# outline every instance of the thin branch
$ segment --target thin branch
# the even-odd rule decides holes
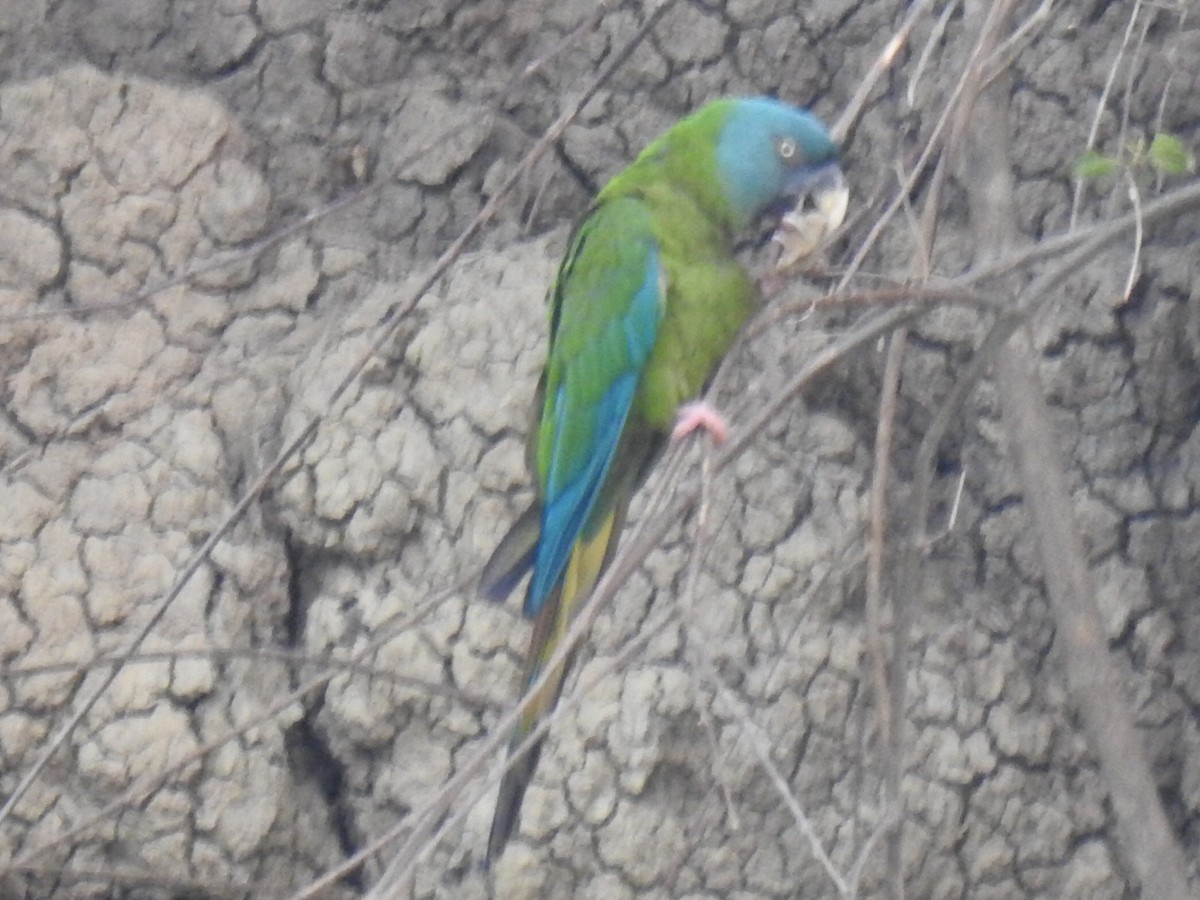
[[[862,114],[869,96],[879,81],[895,63],[896,59],[908,40],[916,24],[932,4],[932,0],[913,0],[903,19],[862,79],[843,112],[830,129],[830,134],[839,144],[845,139]]]
[[[1036,36],[1035,30],[1046,24],[1056,0],[1045,0],[997,47],[991,52],[985,64],[986,70],[983,75],[983,85],[988,85],[996,78],[1008,71],[1022,51],[1030,45]]]
[[[683,582],[677,601],[689,648],[697,636],[695,631],[687,626],[697,620],[696,596],[703,561],[712,542],[712,530],[710,526],[710,507],[713,482],[711,445],[703,447],[700,468],[700,494],[693,522],[693,530]],[[715,773],[715,780],[722,797],[732,829],[736,830],[739,819],[737,809],[726,779],[719,772]],[[718,758],[720,751],[718,735],[709,710],[703,710],[701,715],[714,760]]]
[[[837,868],[816,831],[815,826],[792,791],[788,782],[771,756],[771,739],[754,720],[739,697],[724,683],[709,659],[700,663],[699,667],[706,679],[716,690],[718,698],[728,706],[730,713],[739,723],[762,769],[767,775],[776,791],[790,812],[797,827],[808,843],[813,854],[833,883],[839,895],[846,897],[849,892],[846,878]]]
[[[1107,106],[1109,97],[1123,58],[1130,41],[1141,10],[1142,0],[1135,0],[1131,7],[1130,15],[1123,36],[1097,102],[1084,150],[1092,150],[1095,146],[1103,114]],[[1072,204],[1068,224],[1068,231],[1073,231],[1077,223],[1082,196],[1084,180],[1076,175],[1074,182]]]
[[[866,645],[873,699],[878,715],[878,731],[882,745],[893,732],[891,720],[894,715],[903,715],[903,710],[892,709],[887,675],[888,661],[896,655],[885,648],[885,609],[883,579],[887,540],[887,496],[897,400],[903,361],[907,344],[907,328],[898,328],[891,337],[880,394],[880,406],[874,446],[874,464],[870,497],[865,620]],[[889,755],[896,755],[898,748],[889,746]]]
[[[278,647],[251,647],[206,646],[167,650],[143,651],[127,657],[124,653],[101,655],[84,662],[67,662],[20,666],[4,669],[0,681],[15,680],[55,674],[81,674],[123,662],[127,666],[132,666],[192,659],[209,660],[245,660],[255,664],[286,664],[289,669],[321,668],[331,677],[343,674],[354,674],[454,700],[476,709],[485,709],[497,705],[492,699],[441,683],[397,672],[394,667],[376,666],[359,661],[357,657],[347,658],[338,653],[319,655]]]
[[[906,101],[910,107],[915,108],[917,104],[916,91],[930,60],[933,56],[939,43],[943,40],[948,23],[959,8],[959,0],[953,0],[944,5],[919,55],[912,74],[909,79],[905,94]]]
[[[1040,261],[1062,256],[1075,248],[1086,246],[1094,248],[1106,246],[1118,240],[1138,226],[1136,213],[1129,213],[1088,229],[1065,232],[1018,250],[1009,249],[1007,255],[981,262],[963,275],[934,283],[937,287],[966,287],[1014,272]],[[1200,207],[1200,179],[1195,179],[1144,205],[1141,216],[1146,227],[1175,219]],[[1092,255],[1090,250],[1084,256]]]
[[[880,289],[852,291],[842,287],[815,299],[808,295],[796,300],[781,299],[770,306],[747,327],[747,338],[754,338],[782,319],[833,307],[961,304],[988,307],[998,311],[1010,311],[1008,294],[980,290],[978,286],[1025,270],[1038,263],[1059,257],[1052,270],[1057,280],[1072,273],[1071,265],[1078,265],[1132,233],[1200,211],[1200,179],[1195,179],[1142,206],[1140,214],[1133,212],[1104,223],[1042,239],[994,258],[982,259],[965,272],[954,276],[932,275],[928,283],[917,286],[898,284]],[[1036,304],[1038,298],[1025,292],[1028,304]],[[843,285],[849,279],[843,275],[838,282]]]
[[[847,878],[847,900],[857,900],[859,893],[859,887],[867,864],[877,845],[895,826],[898,815],[894,806],[888,806],[883,812],[869,836],[862,846]]]
[[[808,842],[815,857],[825,870],[840,895],[845,896],[847,892],[845,879],[832,861],[812,823],[771,756],[771,741],[754,720],[739,697],[724,683],[710,654],[690,629],[686,647],[689,660],[703,682],[711,686],[737,722],[776,791],[792,814],[797,827]],[[702,558],[699,549],[706,543],[708,523],[708,505],[712,482],[711,457],[707,451],[702,466],[692,549],[686,571],[684,588],[679,596],[679,608],[685,627],[695,620],[695,599]]]
[[[1131,172],[1126,171],[1127,193],[1130,200],[1135,221],[1135,230],[1133,248],[1125,285],[1122,296],[1124,301],[1128,302],[1141,271],[1141,260],[1144,238],[1144,226],[1142,215],[1141,196],[1135,178]]]
[[[24,870],[27,874],[45,877],[56,885],[56,896],[72,897],[89,896],[113,896],[108,891],[120,888],[139,896],[138,888],[155,890],[155,895],[192,898],[196,900],[203,898],[231,898],[245,895],[246,885],[233,882],[177,877],[161,871],[153,872],[128,867],[94,868],[64,868],[60,865],[49,864],[38,866],[27,866]],[[103,883],[105,893],[99,893],[97,882]],[[116,896],[126,896],[123,891]]]

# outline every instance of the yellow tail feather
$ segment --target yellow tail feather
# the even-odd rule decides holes
[[[556,597],[552,596],[534,623],[526,666],[524,684],[526,688],[536,680],[566,635],[576,614],[579,601],[586,599],[597,581],[605,564],[616,518],[615,512],[609,512],[593,536],[576,542]],[[501,852],[517,822],[521,802],[536,765],[541,745],[540,740],[516,759],[512,759],[502,781],[489,839],[485,863],[490,864]],[[556,705],[571,657],[556,668],[519,720],[510,743],[510,753]]]

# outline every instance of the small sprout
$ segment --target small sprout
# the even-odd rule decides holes
[[[1113,175],[1117,171],[1118,161],[1112,157],[1101,153],[1093,149],[1088,149],[1076,163],[1074,169],[1075,176],[1081,179],[1099,179]]]
[[[1176,135],[1165,133],[1159,133],[1154,135],[1149,147],[1148,156],[1151,166],[1162,175],[1177,175],[1195,171],[1196,161],[1194,156]]]

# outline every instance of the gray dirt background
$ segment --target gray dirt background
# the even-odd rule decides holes
[[[412,288],[536,140],[647,15],[642,3],[615,3],[576,42],[518,85],[522,69],[556,49],[596,8],[589,2],[384,0],[0,0],[0,796],[5,798],[147,619],[184,564],[375,338],[380,317]],[[571,223],[595,189],[669,122],[718,94],[772,92],[836,119],[905,10],[900,2],[680,0],[500,209],[498,218],[421,301],[289,468],[214,552],[0,827],[0,897],[288,897],[385,834],[460,771],[512,699],[527,632],[516,608],[476,602],[465,582],[527,499],[522,440],[544,341],[543,296]],[[884,812],[864,646],[864,538],[882,352],[873,346],[832,370],[713,484],[703,568],[694,592],[683,589],[690,536],[678,528],[602,613],[577,669],[591,688],[554,724],[515,844],[491,874],[477,868],[492,808],[480,775],[451,809],[464,812],[395,897],[818,898],[837,893],[755,753],[764,745],[839,870],[849,874]],[[984,380],[939,457],[933,521],[943,521],[965,472],[957,519],[923,562],[910,662],[904,870],[910,898],[1131,898],[1138,895],[1115,840],[1103,781],[1068,700],[1041,573],[992,384]],[[1195,217],[1151,231],[1131,295],[1123,296],[1133,250],[1124,242],[1044,301],[1031,326],[1112,646],[1124,670],[1167,814],[1200,880],[1200,257]],[[1133,4],[1058,3],[1013,48],[1011,119],[1019,226],[1030,243],[1068,227],[1077,159],[1125,35]],[[948,100],[974,39],[955,3],[924,15],[896,70],[878,87],[847,148],[854,247]],[[1200,22],[1184,2],[1143,9],[1098,126],[1100,148],[1161,128],[1200,148]],[[904,373],[896,441],[893,534],[904,535],[917,444],[987,327],[982,311],[944,307],[918,323]],[[858,312],[778,321],[735,359],[723,394],[735,426]],[[948,274],[971,264],[962,188],[951,181],[934,263]],[[368,196],[225,266],[193,271],[213,255],[244,247],[364,183]],[[911,276],[912,228],[900,216],[866,264],[869,275]],[[1091,185],[1083,193],[1082,225],[1127,211],[1125,193]],[[365,895],[386,865],[376,857],[320,895]],[[868,854],[859,896],[881,896],[884,859]],[[333,668],[328,686],[289,699],[292,689]],[[1142,177],[1145,199],[1165,187]]]

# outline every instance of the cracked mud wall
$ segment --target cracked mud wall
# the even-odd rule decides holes
[[[377,327],[604,59],[635,32],[645,10],[622,4],[506,97],[497,89],[557,46],[594,8],[586,3],[436,3],[182,2],[0,3],[0,664],[0,796],[7,797],[70,714],[94,690],[194,552],[375,338]],[[715,94],[768,90],[836,116],[902,13],[898,5],[732,1],[675,5],[531,175],[488,232],[423,299],[269,492],[222,542],[0,828],[0,896],[287,897],[394,827],[459,772],[512,699],[527,633],[515,607],[476,602],[466,581],[526,499],[523,432],[544,343],[543,296],[570,224],[595,188],[668,122]],[[590,688],[554,725],[515,843],[490,876],[477,870],[492,807],[483,796],[438,845],[400,896],[827,897],[836,892],[754,753],[761,739],[838,867],[848,871],[883,813],[864,645],[864,536],[882,353],[860,352],[776,421],[712,488],[710,534],[696,591],[683,590],[690,537],[678,529],[603,612],[577,669]],[[925,559],[910,662],[904,873],[912,897],[1131,897],[1136,893],[1115,841],[1105,787],[1067,698],[1040,569],[992,385],[984,380],[940,459],[936,501],[943,520],[965,472],[956,522]],[[1124,667],[1167,812],[1190,859],[1200,859],[1200,416],[1200,284],[1193,217],[1149,234],[1132,294],[1123,298],[1129,251],[1115,250],[1047,300],[1032,324],[1110,639]],[[1019,225],[1030,242],[1065,229],[1071,205],[1071,173],[1128,21],[1116,4],[1057,8],[1016,54],[1011,110]],[[970,37],[952,12],[928,60],[913,50],[870,106],[847,149],[859,220],[845,241],[851,248],[954,87]],[[904,375],[893,500],[902,534],[916,445],[986,329],[979,309],[945,307],[919,321]],[[1135,129],[1165,128],[1200,146],[1200,31],[1168,10],[1157,14],[1123,97]],[[723,396],[735,411],[760,404],[851,318],[851,312],[779,321],[740,353]],[[365,182],[369,196],[226,266],[194,270]],[[964,205],[950,197],[934,263],[951,274],[970,264]],[[909,275],[912,230],[893,225],[868,263],[873,273]],[[384,868],[377,860],[326,890],[327,897],[364,894]],[[1085,222],[1112,216],[1120,205],[1093,187],[1084,198]],[[881,896],[882,858],[864,868],[861,896]],[[1119,140],[1121,105],[1100,118],[1102,147]],[[404,160],[458,121],[465,126],[404,168]],[[330,670],[328,686],[296,697],[291,691]],[[931,14],[912,40],[921,49],[936,28]]]

